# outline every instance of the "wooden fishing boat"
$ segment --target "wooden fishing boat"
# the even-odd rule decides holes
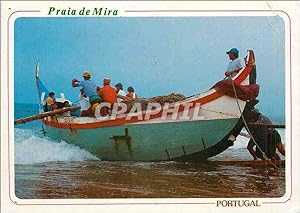
[[[214,88],[205,92],[195,95],[184,100],[173,104],[179,107],[177,113],[168,113],[167,118],[176,117],[176,119],[161,119],[162,110],[155,114],[149,115],[147,111],[142,111],[142,118],[148,117],[148,119],[139,119],[135,117],[127,119],[123,116],[118,116],[113,120],[100,120],[96,118],[88,117],[66,117],[62,116],[56,117],[50,116],[41,120],[45,134],[54,140],[61,141],[76,145],[88,151],[103,160],[128,161],[161,161],[168,160],[193,162],[205,160],[220,153],[231,146],[243,127],[243,123],[241,117],[241,111],[244,113],[252,108],[253,104],[248,100],[244,100],[229,96]],[[253,51],[249,50],[245,59],[246,65],[233,79],[235,85],[248,85],[255,84],[256,78],[256,73],[255,60]],[[45,98],[46,90],[39,78],[37,69],[36,77],[41,108],[40,113],[44,112],[42,107]],[[178,118],[184,115],[186,104],[190,104],[192,111],[198,106],[198,114],[195,119],[187,119],[183,120]],[[59,101],[65,101],[64,95]]]

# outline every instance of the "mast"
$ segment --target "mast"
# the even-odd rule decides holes
[[[36,83],[39,99],[39,104],[43,103],[43,97],[47,97],[49,93],[48,89],[46,88],[42,82],[39,77],[39,61],[37,61],[35,72]]]
[[[36,84],[38,93],[39,103],[41,102],[41,92],[40,87],[39,72],[39,59],[36,64],[35,72]]]

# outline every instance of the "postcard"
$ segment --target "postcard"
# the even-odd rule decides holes
[[[168,211],[179,212],[220,211],[299,212],[298,158],[299,88],[295,81],[299,76],[299,9],[298,2],[238,2],[124,1],[1,1],[1,211],[6,212],[55,212],[64,208],[74,212],[88,211],[92,212],[139,211]]]

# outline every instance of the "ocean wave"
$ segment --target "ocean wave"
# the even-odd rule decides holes
[[[21,129],[15,128],[15,154],[14,152],[15,160],[15,164],[31,164],[47,162],[52,161],[76,161],[95,160],[99,160],[98,158],[85,150],[77,146],[70,144],[63,141],[59,142],[52,140],[49,138],[42,135],[38,132],[32,130],[26,129]]]

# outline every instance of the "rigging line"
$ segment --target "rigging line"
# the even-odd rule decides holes
[[[245,125],[245,127],[254,143],[255,143],[256,146],[266,159],[268,159],[268,160],[274,168],[276,168],[279,172],[280,173],[283,175],[285,175],[284,173],[280,171],[280,168],[275,165],[272,161],[273,160],[269,159],[259,146],[255,140],[247,124],[241,109],[239,103],[238,104],[238,99],[235,86],[234,83],[234,82],[231,77],[230,75],[229,79],[230,78],[232,83],[234,92],[237,105],[239,110],[241,114],[242,119]]]
[[[216,111],[207,109],[201,107],[200,109],[202,109],[202,110],[216,113],[227,115],[232,116],[238,118],[240,117],[234,114],[225,113],[220,111]]]

